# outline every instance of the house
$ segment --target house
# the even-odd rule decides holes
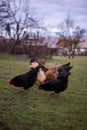
[[[78,55],[87,55],[87,41],[83,42],[80,42],[77,46]]]

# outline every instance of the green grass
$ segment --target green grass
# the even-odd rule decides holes
[[[19,74],[27,72],[29,69],[29,63],[27,59],[26,60],[17,58],[16,56],[12,56],[7,54],[0,54],[0,130],[87,130],[87,78],[86,80],[87,72],[87,57],[75,57],[75,59],[71,59],[70,61],[73,66],[74,66],[71,72],[72,72],[71,76],[69,77],[69,81],[68,88],[63,92],[59,94],[61,95],[53,94],[53,92],[46,92],[42,90],[38,90],[36,86],[33,87],[27,90],[23,90],[22,88],[18,88],[13,86],[9,86],[7,82],[9,79]],[[53,57],[53,59],[51,59],[47,60],[47,66],[51,67],[52,66],[53,66],[56,62],[59,66],[68,62],[68,58],[62,57]]]

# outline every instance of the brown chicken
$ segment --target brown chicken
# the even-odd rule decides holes
[[[58,75],[58,67],[56,67],[56,65],[53,67],[49,69],[45,66],[46,62],[46,60],[44,59],[40,59],[39,62],[41,69],[43,70],[46,77],[45,81],[48,81],[57,77]],[[43,79],[44,79],[44,75],[40,74],[40,75],[42,78]]]
[[[45,71],[41,68],[38,73],[37,79],[41,82],[43,83],[45,80],[45,82],[50,80],[53,79],[57,78],[58,76],[58,71],[57,67],[53,67],[51,68],[46,71]]]
[[[58,68],[55,66],[45,72],[46,77],[46,81],[49,81],[50,80],[58,77]]]

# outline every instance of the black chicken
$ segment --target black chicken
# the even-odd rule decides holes
[[[54,79],[40,85],[39,88],[40,89],[42,89],[46,91],[54,91],[55,93],[59,93],[63,91],[67,88],[68,84],[68,76],[72,73],[69,72],[64,73],[66,74],[61,75],[58,77]]]
[[[67,72],[69,72],[72,68],[73,66],[68,65],[65,65],[58,67],[58,70],[59,76],[64,73]]]
[[[73,66],[70,66],[70,63],[68,63],[63,65],[59,67],[58,68],[58,74],[57,78],[52,79],[48,81],[44,82],[40,84],[39,89],[42,89],[46,91],[54,91],[55,93],[59,93],[65,90],[66,90],[66,89],[68,85],[68,78],[71,73],[70,74],[70,70],[71,70]]]
[[[11,84],[17,87],[24,87],[22,88],[27,89],[33,86],[35,82],[37,77],[37,73],[38,73],[40,67],[39,66],[34,69],[32,69],[28,72],[24,74],[19,75],[15,77],[10,80],[9,79],[9,84]]]

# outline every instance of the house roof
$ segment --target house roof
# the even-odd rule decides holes
[[[87,42],[81,42],[76,46],[81,49],[87,48]]]

